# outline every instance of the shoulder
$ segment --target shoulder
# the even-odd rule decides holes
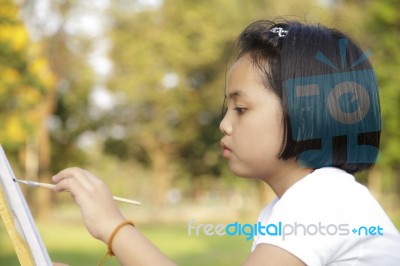
[[[334,213],[344,215],[350,209],[359,207],[361,205],[376,205],[377,202],[366,187],[356,181],[354,176],[340,169],[331,167],[327,167],[318,169],[297,182],[291,187],[290,187],[276,204],[274,211],[276,212],[286,208],[297,208],[294,214],[297,218],[300,215],[325,216],[329,213]],[[354,209],[348,213],[354,213]]]
[[[322,168],[307,176],[292,186],[280,199],[276,199],[261,212],[258,221],[264,226],[265,232],[254,237],[253,252],[257,252],[262,245],[265,249],[272,245],[285,250],[307,264],[316,265],[320,264],[327,265],[335,258],[348,259],[353,256],[353,260],[370,248],[374,249],[377,255],[380,248],[375,247],[378,242],[398,246],[398,232],[386,214],[365,186],[358,183],[353,176],[339,169],[333,168]],[[379,226],[385,230],[386,236],[373,237],[365,234],[366,230],[362,231],[363,236],[358,234],[360,227],[370,228]],[[354,234],[353,229],[357,229]]]
[[[354,176],[336,168],[328,167],[316,170],[312,173],[300,180],[287,190],[285,194],[271,206],[270,214],[267,219],[271,221],[284,220],[289,222],[308,223],[323,222],[329,224],[348,224],[356,226],[360,226],[368,224],[375,225],[379,224],[384,225],[392,230],[394,228],[389,218],[381,206],[366,187],[355,180]]]
[[[313,219],[317,216],[325,217],[327,213],[338,212],[348,207],[354,200],[354,194],[363,194],[362,198],[369,197],[368,192],[365,187],[356,182],[354,176],[349,174],[342,170],[335,168],[321,168],[306,176],[291,186],[276,203],[273,207],[273,213],[287,219],[294,216],[297,219],[304,216]]]

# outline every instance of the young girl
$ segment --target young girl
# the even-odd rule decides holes
[[[318,25],[307,25],[296,22],[275,23],[270,21],[258,21],[245,29],[238,39],[239,55],[228,75],[226,93],[227,111],[220,125],[223,136],[221,143],[223,157],[227,159],[231,169],[237,176],[259,179],[267,183],[278,197],[261,212],[257,222],[263,226],[254,239],[252,251],[243,265],[400,265],[400,240],[399,233],[381,207],[365,187],[356,182],[352,174],[369,168],[374,164],[378,151],[381,126],[378,93],[374,74],[367,58],[351,39],[339,31]],[[92,174],[79,168],[70,168],[62,171],[52,178],[58,192],[68,190],[80,207],[86,227],[93,236],[107,244],[110,254],[114,254],[122,265],[175,265],[126,220],[114,202],[107,186]]]

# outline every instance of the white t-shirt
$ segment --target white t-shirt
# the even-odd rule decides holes
[[[354,177],[342,170],[330,167],[316,170],[297,182],[285,192],[281,199],[276,199],[261,211],[258,220],[259,231],[254,237],[252,251],[260,244],[265,243],[277,246],[289,252],[297,257],[307,265],[329,265],[334,266],[367,265],[400,266],[400,237],[399,233],[382,208],[370,193],[367,188],[355,181]]]

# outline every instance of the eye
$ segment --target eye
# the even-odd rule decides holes
[[[239,114],[243,114],[246,110],[246,108],[239,107],[235,107],[234,110]]]

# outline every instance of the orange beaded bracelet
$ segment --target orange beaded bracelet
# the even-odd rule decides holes
[[[109,239],[108,244],[108,249],[107,253],[103,256],[102,260],[100,261],[98,265],[100,266],[103,263],[107,256],[111,256],[110,257],[114,256],[114,254],[112,250],[112,245],[114,238],[121,228],[126,225],[130,225],[135,226],[133,222],[128,220],[126,220],[117,226],[113,231]]]

